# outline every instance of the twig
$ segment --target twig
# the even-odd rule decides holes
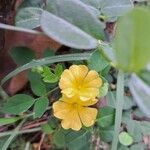
[[[1,127],[0,128],[0,132],[3,132],[7,130],[8,128],[8,126],[3,126]]]
[[[44,140],[45,134],[43,133],[41,137],[41,139],[38,146],[38,150],[41,150],[41,147]]]
[[[24,130],[32,128],[37,127],[43,124],[47,123],[47,119],[44,119],[46,120],[42,120],[40,123],[40,120],[36,120],[36,123],[35,121],[33,122],[28,123],[28,124],[23,126],[22,129],[23,130]]]
[[[25,148],[25,150],[29,150],[30,148],[30,142],[27,142]]]

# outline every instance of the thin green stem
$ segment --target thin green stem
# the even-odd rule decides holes
[[[8,98],[9,97],[6,92],[5,92],[1,86],[0,87],[0,98],[1,96],[3,100],[4,98],[4,100]]]
[[[1,85],[3,84],[12,77],[25,70],[30,69],[34,67],[45,65],[52,64],[58,62],[74,61],[87,60],[90,58],[92,53],[88,53],[90,52],[86,53],[82,53],[70,54],[61,55],[53,56],[45,58],[44,58],[37,60],[33,60],[30,62],[20,67],[19,67],[10,73],[6,76],[5,77],[5,78],[1,80]]]
[[[45,94],[44,96],[47,96],[56,90],[60,88],[58,86],[56,87]]]
[[[26,118],[31,117],[35,114],[33,113],[29,113],[31,114],[27,114],[20,117],[21,118]]]
[[[53,92],[58,89],[60,88],[58,86],[53,89],[49,91],[42,96],[40,97],[44,97],[48,96]],[[35,101],[36,101],[40,98],[36,98]]]
[[[118,140],[119,133],[120,129],[122,116],[122,112],[124,101],[124,73],[121,71],[119,71],[117,81],[117,87],[116,102],[116,110],[115,121],[114,134],[112,143],[112,147],[111,150],[117,150]]]
[[[16,118],[19,118],[15,120],[17,121],[21,119],[31,117],[35,115],[34,111],[33,113],[25,114]],[[43,96],[43,97],[47,96],[59,88],[60,87],[55,87],[55,88],[51,90],[44,95]],[[45,110],[49,110],[53,107],[50,106]],[[38,98],[34,99],[36,100],[40,99]],[[14,120],[13,124],[15,122]],[[10,117],[9,119],[11,119]],[[10,124],[9,122],[8,124]],[[6,124],[5,123],[5,125],[6,125]]]
[[[30,129],[18,131],[15,133],[19,135],[20,134],[24,134],[36,132],[41,130],[41,128],[40,127],[36,128]],[[0,135],[0,137],[2,137],[10,135],[15,131],[8,131],[6,132],[2,132]]]
[[[20,27],[18,27],[14,26],[1,23],[0,24],[0,29],[3,29],[16,31],[23,32],[27,33],[41,35],[45,35],[43,34],[45,33],[41,32],[35,30],[27,29]]]
[[[12,141],[18,134],[17,134],[19,130],[25,121],[27,119],[23,119],[25,120],[22,120],[20,124],[11,132],[10,136],[6,141],[2,147],[2,150],[7,150]]]

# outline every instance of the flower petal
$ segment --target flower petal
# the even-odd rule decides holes
[[[88,68],[84,65],[72,65],[69,69],[72,73],[75,78],[77,83],[81,84],[81,83],[87,74],[88,72]]]
[[[73,65],[68,69],[67,69],[62,73],[61,78],[59,84],[61,91],[61,93],[65,95],[69,98],[75,97],[79,97],[82,101],[87,101],[91,99],[94,99],[97,95],[98,97],[99,92],[99,88],[102,84],[102,80],[100,79],[99,75],[96,71],[92,70],[88,72],[88,68],[84,65]]]
[[[72,106],[68,103],[63,102],[59,100],[60,101],[58,101],[52,104],[54,105],[52,106],[53,108],[55,118],[56,117],[60,119],[63,119],[67,116],[65,115],[69,115],[67,114],[72,110]]]
[[[86,88],[87,87],[99,88],[102,84],[102,79],[98,77],[99,78],[93,79],[95,80],[92,80],[86,84]]]
[[[88,107],[79,107],[79,109],[78,110],[81,121],[82,122],[84,126],[88,127],[93,125],[95,121],[97,114],[97,109]]]
[[[99,92],[99,89],[97,88],[84,88],[86,89],[82,90],[79,92],[80,98],[82,101],[86,101],[94,98],[97,96],[98,96]]]
[[[73,86],[73,83],[75,79],[70,70],[66,69],[65,69],[61,76],[61,78],[59,84],[60,89],[63,89],[68,88]]]
[[[64,93],[61,99],[63,101],[67,103],[73,104],[78,102],[77,101],[79,100],[79,98],[77,99],[78,98],[74,96],[72,97],[67,97]]]
[[[77,108],[72,109],[66,116],[65,119],[62,120],[61,124],[64,129],[69,129],[70,128],[77,131],[81,129],[82,125],[78,114]]]
[[[87,83],[94,80],[95,79],[99,78],[99,75],[96,71],[92,70],[91,71],[90,70],[84,80],[84,83]]]
[[[69,98],[72,97],[76,94],[73,88],[67,88],[65,89],[64,89],[60,92],[64,94]]]
[[[79,105],[84,106],[90,106],[96,104],[98,100],[96,99],[92,99],[85,101],[80,101],[82,100],[78,101],[78,103]]]
[[[70,98],[65,95],[63,95],[61,99],[61,101],[72,104],[76,104],[75,103],[81,106],[90,106],[96,104],[98,100],[94,98],[92,99],[90,99],[86,101],[82,101],[79,97],[75,96],[74,96]]]

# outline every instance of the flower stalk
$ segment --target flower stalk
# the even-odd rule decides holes
[[[124,73],[120,70],[118,74],[117,81],[117,87],[116,102],[116,109],[115,122],[114,133],[113,137],[112,146],[111,150],[117,150],[118,140],[119,133],[121,124],[122,116],[122,112],[124,101]]]

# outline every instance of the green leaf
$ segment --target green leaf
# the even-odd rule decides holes
[[[127,130],[129,134],[133,137],[134,142],[141,142],[143,140],[143,136],[142,135],[140,122],[133,120],[131,120],[131,119],[127,121]]]
[[[138,74],[141,79],[146,83],[148,83],[146,84],[150,86],[150,71],[148,70],[143,70],[138,73]]]
[[[101,77],[103,81],[103,83],[99,90],[99,97],[103,97],[107,95],[108,91],[109,85],[106,79]]]
[[[143,122],[140,122],[141,128],[143,135],[150,135],[150,122],[145,121],[141,121]]]
[[[7,103],[5,103],[3,108],[1,109],[6,113],[18,115],[21,113],[22,113],[28,110],[34,103],[34,99],[28,95],[22,94],[18,94],[14,96],[7,99]]]
[[[32,72],[29,72],[28,77],[30,81],[30,83],[31,89],[34,94],[38,96],[44,96],[42,95],[46,94],[46,87],[44,83],[43,83],[40,75],[36,73]]]
[[[34,59],[35,59],[35,55],[33,51],[29,48],[25,47],[15,47],[10,50],[10,54],[14,61],[17,65],[23,65],[29,62]]]
[[[121,144],[120,143],[117,149],[118,150],[130,150],[128,147]]]
[[[79,0],[88,5],[96,8],[99,9],[100,5],[99,7],[99,4],[101,0],[93,0],[95,1],[91,0]]]
[[[137,143],[139,144],[135,144],[130,147],[130,150],[145,150],[146,149],[146,145],[143,143]]]
[[[113,77],[109,74],[109,72],[111,68],[111,66],[109,64],[107,67],[100,72],[100,75],[106,78],[108,78],[108,76],[109,76]],[[109,82],[109,79],[108,80]]]
[[[44,59],[46,57],[50,57],[55,55],[55,53],[53,49],[49,49],[49,48],[45,50],[43,54]]]
[[[40,75],[43,77],[43,81],[47,83],[54,83],[58,82],[59,79],[58,76],[53,73],[52,72],[49,67],[45,66],[43,68],[43,73]]]
[[[41,66],[36,66],[38,67],[34,67],[30,70],[34,73],[39,73],[39,74],[43,73],[43,67]],[[32,79],[31,78],[31,80],[32,80]]]
[[[17,12],[16,19],[16,26],[22,27],[25,28],[32,29],[40,26],[40,18],[42,13],[42,9],[33,7],[26,7],[28,8],[21,9]]]
[[[79,49],[91,49],[96,47],[97,43],[96,39],[95,39],[91,36],[84,32],[82,30],[66,21],[46,11],[44,11],[41,18],[41,27],[45,34],[57,41],[67,46]],[[60,29],[62,30],[57,30]]]
[[[116,108],[116,101],[115,96],[116,98],[116,92],[115,91],[111,92],[112,91],[108,92],[107,96],[106,99],[107,97],[107,102],[108,106],[113,107],[111,108]],[[124,96],[124,101],[123,110],[128,110],[132,108],[133,106],[137,106],[136,105],[132,98],[128,96]]]
[[[95,1],[91,0],[80,0],[83,2],[94,7],[99,10],[100,10],[100,13],[108,18],[107,19],[107,20],[112,21],[116,20],[117,17],[121,16],[127,12],[132,8],[133,8],[133,3],[129,0],[110,0],[112,1],[108,0],[93,0]]]
[[[117,19],[115,18],[123,15],[131,9],[133,8],[133,3],[129,0],[110,0],[112,1],[108,0],[100,0],[99,6],[100,6],[101,13],[105,15],[105,16],[109,18],[109,20],[112,20],[113,21]]]
[[[72,131],[68,133],[67,132],[65,139],[66,137],[66,145],[69,150],[82,150],[84,146],[88,145],[89,143],[90,137],[90,133],[84,130],[81,130],[77,132]]]
[[[130,117],[132,115],[130,111],[130,116],[129,116],[125,118],[127,119],[123,120],[123,124],[124,122],[127,126],[127,130],[129,134],[133,137],[135,143],[136,142],[141,142],[143,139],[143,135],[146,136],[146,135],[150,135],[150,123],[147,121],[143,121],[139,122],[141,121],[132,120],[132,118]]]
[[[40,96],[44,95],[46,92],[46,87],[42,81],[40,79],[39,82],[33,81],[30,82],[31,88],[33,92],[35,95]]]
[[[42,1],[44,0],[33,0],[35,1],[29,0],[25,0],[20,4],[22,5],[18,8],[31,7],[42,7],[43,6],[45,2]]]
[[[12,118],[0,118],[0,126],[6,125],[9,124],[14,123],[20,119],[19,117],[16,117]]]
[[[127,110],[129,111],[124,111],[122,114],[122,123],[128,124],[128,123],[132,118],[132,110]]]
[[[113,125],[114,121],[115,110],[113,108],[109,107],[105,106],[107,107],[100,108],[99,113],[98,111],[97,123],[100,127],[105,128],[110,126]]]
[[[57,128],[59,124],[59,122],[54,116],[50,116],[48,122],[49,126],[53,129]]]
[[[145,114],[138,108],[136,108],[133,112],[137,117],[141,118],[145,116]]]
[[[33,110],[35,114],[35,118],[39,118],[43,115],[46,110],[47,106],[48,108],[49,100],[45,97],[41,97],[37,99],[34,105],[34,110]]]
[[[63,68],[61,64],[57,64],[54,71],[55,74],[59,79],[63,71]]]
[[[101,128],[100,127],[99,132],[101,139],[105,142],[111,142],[113,138],[114,131],[114,127],[113,126],[106,129]]]
[[[75,26],[83,31],[88,34],[97,39],[103,39],[104,37],[104,27],[102,23],[100,22],[98,18],[88,6],[78,0],[48,0],[47,9],[48,11],[61,18],[67,22]]]
[[[64,147],[65,145],[65,134],[61,131],[63,130],[59,130],[55,132],[53,136],[53,141],[55,145],[56,143],[56,146],[60,147]]]
[[[149,102],[150,94],[150,87],[145,83],[137,76],[135,75],[137,74],[132,74],[131,78],[129,82],[129,87],[132,94],[133,98],[136,102],[143,113],[149,117],[150,115],[150,100]]]
[[[149,62],[150,54],[150,50],[149,52],[150,47],[149,43],[150,39],[150,33],[149,35],[150,29],[150,12],[147,10],[143,8],[134,8],[134,9],[121,18],[120,19],[117,25],[116,35],[114,41],[114,47],[116,59],[118,67],[124,70],[124,71],[133,72],[137,72],[143,68],[145,68],[148,62]]]
[[[123,110],[128,110],[135,106],[136,106],[136,104],[134,100],[133,102],[133,98],[128,96],[124,96],[124,103]]]
[[[1,150],[3,146],[7,140],[8,140],[9,136],[4,136],[6,137],[0,138],[0,148]]]
[[[41,125],[41,127],[42,131],[47,134],[52,134],[54,131],[52,127],[47,123],[43,125]]]
[[[116,97],[116,92],[110,91],[107,93],[106,99],[107,101],[107,105],[110,107],[115,108],[116,106],[116,99],[115,95]]]
[[[112,47],[108,44],[105,43],[101,41],[100,42],[98,46],[98,49],[106,60],[107,60],[114,63],[116,61],[115,58],[114,51]]]
[[[54,63],[58,62],[73,61],[88,60],[90,57],[91,53],[79,53],[75,54],[71,54],[61,55],[49,57],[37,60],[34,60],[29,63],[17,68],[17,69],[13,71],[9,74],[6,76],[5,77],[1,82],[1,86],[3,84],[12,77],[25,70],[35,67],[45,65]]]
[[[124,145],[127,146],[131,145],[133,142],[133,138],[126,132],[121,132],[119,135],[119,142]]]
[[[89,68],[98,72],[99,72],[106,68],[109,64],[106,60],[98,50],[97,50],[93,52],[90,59],[88,61],[88,66]]]

